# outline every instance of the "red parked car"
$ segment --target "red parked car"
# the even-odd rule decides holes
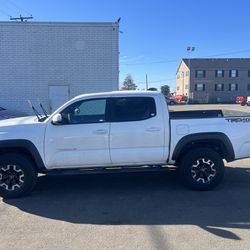
[[[187,102],[187,96],[181,95],[178,95],[170,97],[179,103],[183,103]]]
[[[241,96],[237,96],[239,97],[236,97],[236,103],[240,104],[246,102],[247,101],[245,97]]]

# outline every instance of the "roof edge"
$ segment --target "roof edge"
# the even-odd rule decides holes
[[[185,59],[184,58],[182,59],[181,60],[177,69],[176,74],[176,76],[178,72],[182,62],[188,67],[186,68],[189,68],[185,61],[184,62]]]
[[[64,25],[89,26],[119,26],[119,23],[117,22],[74,22],[68,21],[70,22],[60,21],[40,21],[42,22],[36,21],[21,22],[17,21],[0,21],[0,26],[1,24],[8,25],[52,25],[59,26]]]

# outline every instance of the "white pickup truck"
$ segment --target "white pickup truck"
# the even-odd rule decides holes
[[[194,189],[199,190],[208,190],[214,188],[222,181],[224,170],[224,159],[229,162],[241,158],[250,157],[250,117],[224,117],[221,110],[213,110],[169,112],[165,98],[161,93],[152,91],[142,92],[129,91],[125,92],[118,92],[87,94],[79,96],[69,101],[49,116],[39,117],[25,117],[5,120],[0,122],[0,197],[19,197],[31,191],[36,184],[38,173],[49,174],[72,174],[126,171],[165,171],[168,165],[176,166],[184,182]]]

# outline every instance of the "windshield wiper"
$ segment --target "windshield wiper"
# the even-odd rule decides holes
[[[39,122],[43,121],[43,118],[39,112],[37,111],[29,99],[28,102],[30,106],[37,118]]]

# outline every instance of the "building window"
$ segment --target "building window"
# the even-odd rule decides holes
[[[185,85],[185,90],[189,89],[188,88],[188,84]]]
[[[205,70],[196,70],[195,73],[196,78],[204,78],[206,73]]]
[[[238,77],[238,70],[230,70],[229,72],[229,76],[233,78]]]
[[[215,76],[218,77],[224,77],[224,70],[216,70],[215,72]]]
[[[248,77],[250,77],[250,70],[248,70]]]
[[[186,76],[189,76],[189,72],[187,70],[186,72]]]
[[[224,91],[224,84],[215,84],[215,91]]]
[[[205,91],[205,84],[195,84],[195,91]]]
[[[178,75],[177,73],[177,79],[181,78],[180,77],[179,73]]]
[[[180,89],[179,85],[178,87],[177,85],[177,91],[181,90]]]
[[[238,84],[229,84],[229,91],[237,91],[238,89]]]
[[[250,91],[250,84],[248,84],[247,87],[247,91]]]

